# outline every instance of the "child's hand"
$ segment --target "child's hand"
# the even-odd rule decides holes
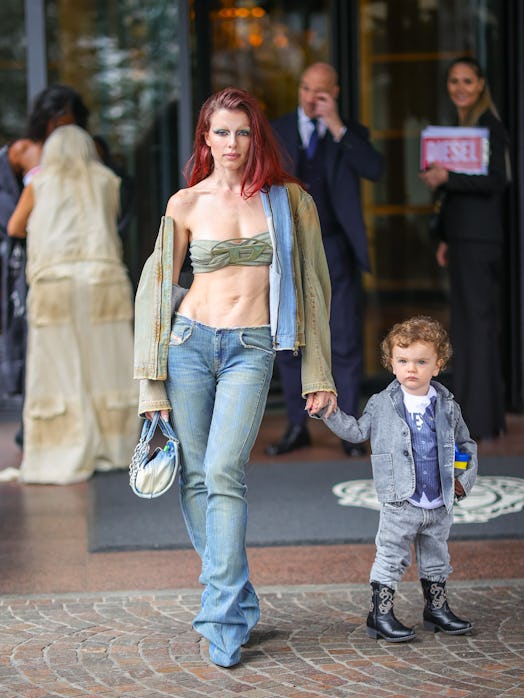
[[[455,477],[454,484],[454,492],[457,497],[461,497],[465,496],[465,492],[463,487],[459,480]]]

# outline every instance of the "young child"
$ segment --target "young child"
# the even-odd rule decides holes
[[[367,623],[368,636],[394,642],[410,641],[416,633],[398,621],[393,612],[393,598],[400,579],[411,562],[410,545],[414,544],[419,575],[425,600],[423,615],[425,629],[459,635],[470,632],[473,624],[457,617],[449,608],[446,597],[446,581],[451,570],[447,542],[453,518],[453,502],[469,494],[477,475],[477,450],[462,417],[459,406],[445,387],[433,380],[445,366],[451,355],[451,348],[446,331],[438,322],[426,316],[418,316],[395,325],[381,344],[383,364],[397,377],[386,389],[370,398],[360,419],[349,416],[339,409],[323,420],[341,439],[356,443],[371,439],[373,479],[381,507],[379,528],[376,538],[376,555],[370,574],[372,597]],[[461,452],[461,459],[469,459],[467,469],[454,471],[455,447]]]

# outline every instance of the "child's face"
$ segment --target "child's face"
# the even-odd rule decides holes
[[[416,395],[427,395],[431,378],[438,375],[442,362],[438,357],[433,344],[424,342],[416,342],[404,348],[397,345],[393,346],[391,365],[394,374],[400,383],[409,394]]]

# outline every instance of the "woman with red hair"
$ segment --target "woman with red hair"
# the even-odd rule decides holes
[[[189,186],[170,197],[154,251],[143,270],[136,299],[135,377],[141,379],[140,413],[150,418],[156,410],[171,421],[181,444],[181,504],[189,536],[202,561],[200,580],[204,587],[201,608],[192,625],[209,641],[210,660],[221,666],[232,666],[240,662],[240,650],[259,618],[259,602],[249,579],[245,540],[247,519],[245,468],[262,420],[276,349],[302,350],[302,389],[311,413],[327,407],[330,413],[336,406],[336,394],[330,368],[329,316],[330,286],[316,209],[311,197],[282,169],[272,131],[256,100],[244,90],[228,88],[210,97],[202,107],[196,129],[193,154],[185,170]],[[176,284],[188,248],[195,278],[188,292]]]

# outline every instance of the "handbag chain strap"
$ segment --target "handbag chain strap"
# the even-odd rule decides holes
[[[159,412],[156,412],[152,421],[148,419],[145,419],[139,441],[136,446],[129,466],[130,480],[134,477],[140,468],[142,463],[149,453],[150,449],[150,442],[156,429],[159,419]]]
[[[131,479],[139,470],[142,463],[149,453],[150,447],[149,440],[146,441],[141,438],[134,451],[129,468],[130,475]]]

